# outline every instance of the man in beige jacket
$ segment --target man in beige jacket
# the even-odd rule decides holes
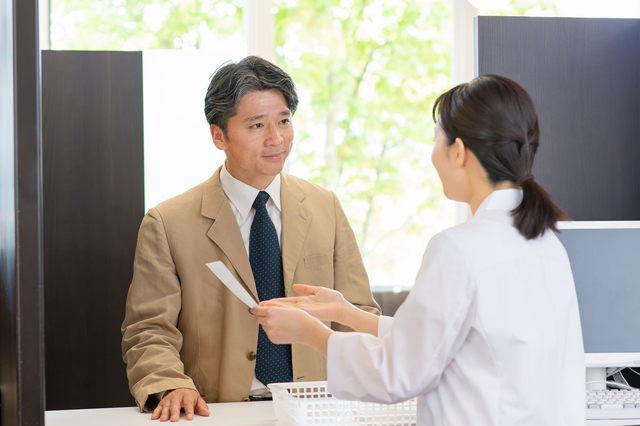
[[[279,377],[297,381],[326,380],[326,359],[303,345],[282,346],[262,340],[260,356],[258,323],[247,307],[207,268],[207,263],[221,260],[257,302],[264,299],[264,287],[275,273],[279,295],[293,296],[292,284],[301,283],[337,289],[350,302],[369,312],[380,313],[372,296],[367,277],[352,229],[336,197],[332,192],[282,172],[293,141],[292,117],[298,102],[295,86],[290,77],[278,67],[257,57],[248,57],[238,63],[224,65],[213,75],[205,100],[205,110],[214,144],[226,153],[226,162],[207,181],[151,209],[144,218],[140,228],[134,266],[134,274],[127,300],[122,343],[130,389],[141,410],[154,410],[152,419],[177,420],[183,408],[189,421],[195,414],[208,415],[207,402],[228,402],[258,399],[267,393],[265,385]],[[256,263],[258,246],[255,227],[259,223],[269,227],[272,245],[267,254],[277,256],[265,261],[268,272]],[[267,201],[260,208],[253,201],[263,196]],[[270,375],[271,367],[279,370],[275,376]]]

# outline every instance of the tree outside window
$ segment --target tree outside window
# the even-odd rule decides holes
[[[292,173],[335,191],[349,217],[374,286],[411,286],[428,240],[435,233],[454,224],[454,204],[443,197],[441,186],[430,160],[434,127],[430,110],[436,96],[451,86],[452,4],[445,0],[274,0],[276,62],[291,74],[299,89],[302,102],[294,119],[296,131],[295,148],[286,168]],[[53,49],[118,50],[172,49],[217,51],[243,48],[243,0],[51,0],[51,44]],[[560,16],[575,13],[576,0],[514,0],[500,11],[479,13],[499,15]],[[623,7],[620,0],[612,0],[601,7],[603,11]]]

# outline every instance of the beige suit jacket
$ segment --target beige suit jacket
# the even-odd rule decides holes
[[[248,396],[254,375],[259,325],[249,309],[221,283],[205,264],[220,259],[258,302],[257,291],[248,257],[235,216],[221,186],[218,169],[209,180],[150,210],[141,223],[134,264],[134,273],[126,304],[126,314],[122,329],[122,347],[131,391],[139,407],[143,410],[149,395],[174,388],[189,388],[197,390],[207,403],[241,401]],[[379,308],[372,296],[367,277],[352,229],[336,197],[332,192],[285,173],[281,174],[282,252],[285,294],[289,297],[295,295],[291,287],[295,282],[337,289],[352,303],[369,312],[379,313]],[[292,358],[294,381],[326,380],[326,358],[305,345],[292,345]],[[341,326],[332,323],[332,328],[339,330]]]

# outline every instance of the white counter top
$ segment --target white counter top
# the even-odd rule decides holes
[[[124,425],[131,426],[170,425],[176,424],[228,426],[276,426],[277,424],[272,402],[243,402],[241,403],[230,403],[208,404],[211,413],[209,417],[195,415],[193,421],[187,421],[183,412],[179,421],[174,423],[168,422],[150,421],[151,413],[140,413],[138,407],[74,410],[46,411],[45,416],[45,426],[119,426]]]
[[[221,426],[279,426],[283,424],[276,421],[272,402],[242,402],[240,403],[230,403],[208,404],[211,413],[209,417],[195,415],[193,420],[188,422],[183,412],[179,421],[175,423],[154,421],[150,421],[151,413],[140,413],[137,407],[73,410],[49,411],[45,413],[45,426],[119,426],[123,425],[132,426],[168,425],[177,424]],[[609,426],[640,425],[640,419],[635,420],[593,420],[585,422],[587,426]]]

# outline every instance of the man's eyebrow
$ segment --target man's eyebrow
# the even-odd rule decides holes
[[[268,115],[266,114],[259,114],[261,115],[257,115],[249,117],[243,120],[245,122],[251,122],[259,120],[264,118]],[[280,116],[290,116],[291,114],[290,110],[284,110],[280,112],[277,114]]]
[[[242,121],[246,122],[250,122],[262,119],[262,118],[266,117],[266,114],[260,114],[262,115],[257,115],[248,117]]]

